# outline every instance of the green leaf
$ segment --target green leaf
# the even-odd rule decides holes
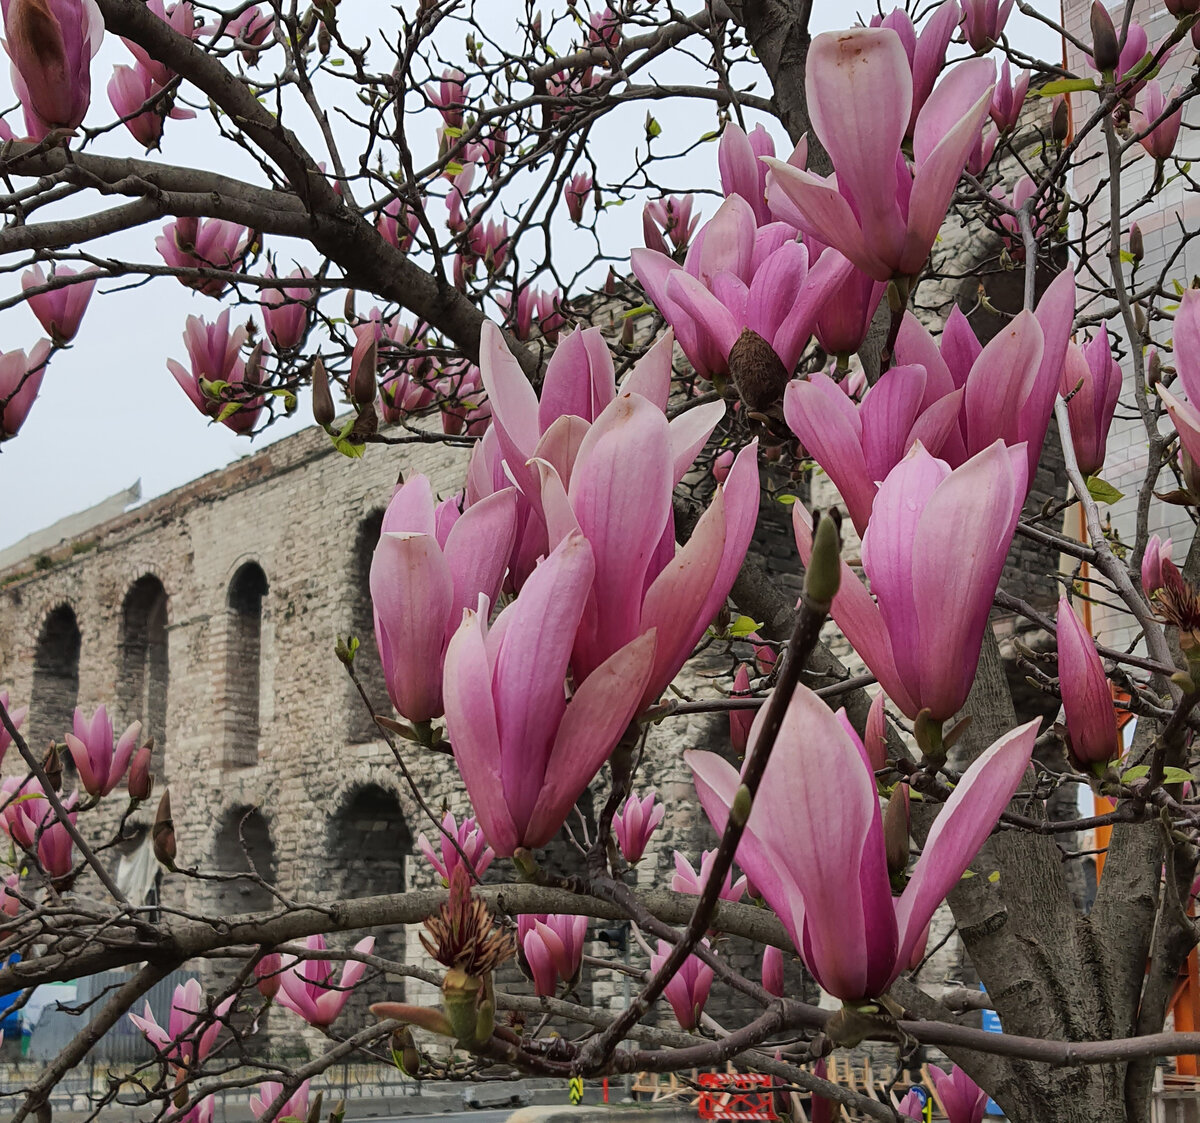
[[[776,497],[778,502],[785,506],[790,506],[798,502],[798,496],[791,494],[784,494]]]
[[[463,165],[456,161],[451,161],[446,166],[445,171],[446,175],[455,176],[459,174],[463,171]]]
[[[444,125],[442,130],[444,136],[457,139],[463,135],[463,128],[448,125]]]
[[[997,870],[989,874],[987,880],[991,883],[997,883],[1000,879],[1000,872]]]
[[[662,128],[655,118],[648,115],[645,125],[645,131],[648,139],[653,139],[662,134]]]
[[[1180,784],[1190,782],[1195,780],[1191,773],[1184,769],[1176,767],[1165,767],[1163,777],[1164,782],[1170,784]]]
[[[1122,498],[1124,494],[1098,476],[1091,476],[1087,481],[1087,489],[1091,497],[1099,503],[1114,504]]]
[[[1133,255],[1127,250],[1120,250],[1120,260],[1127,265],[1133,263],[1134,259]]]
[[[653,305],[645,303],[623,313],[622,318],[627,319],[656,311]]]
[[[751,618],[745,615],[739,615],[732,623],[729,630],[730,634],[734,638],[739,639],[744,638],[764,626],[762,623],[756,622]]]
[[[231,417],[242,408],[242,404],[238,402],[228,402],[222,409],[216,420],[221,423]]]
[[[365,451],[365,445],[351,441],[348,437],[342,434],[330,435],[334,447],[343,455],[349,458],[363,458]]]
[[[1120,777],[1121,781],[1125,783],[1129,783],[1147,776],[1149,772],[1149,765],[1139,765],[1127,769]]]
[[[1045,84],[1036,91],[1039,97],[1051,97],[1060,93],[1067,93],[1085,91],[1099,92],[1100,88],[1094,80],[1086,78],[1075,78],[1071,79],[1059,79]]]
[[[341,58],[329,59],[329,65],[336,67],[340,67],[344,65],[344,59]]]
[[[706,142],[718,139],[721,135],[719,131],[711,131],[704,134],[699,138],[700,142]]]

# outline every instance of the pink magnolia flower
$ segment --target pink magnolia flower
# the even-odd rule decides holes
[[[306,1122],[309,1115],[310,1081],[305,1079],[285,1101],[273,1119],[293,1119]],[[267,1080],[259,1084],[249,1099],[249,1106],[255,1120],[262,1120],[271,1105],[284,1093],[284,1085],[278,1082]]]
[[[700,216],[692,214],[694,203],[694,195],[670,196],[649,202],[643,208],[643,239],[646,247],[666,254],[686,249],[699,222]]]
[[[457,68],[449,68],[444,71],[439,83],[427,86],[426,91],[430,103],[439,109],[445,125],[455,128],[462,128],[466,103],[466,86],[465,75]]]
[[[947,1116],[947,1123],[981,1123],[988,1097],[962,1069],[955,1064],[948,1075],[940,1066],[930,1064],[928,1069],[936,1091]]]
[[[758,226],[767,226],[774,220],[766,199],[766,181],[768,169],[759,157],[776,155],[773,138],[760,123],[748,134],[735,123],[731,122],[723,130],[718,151],[718,160],[722,189],[725,196],[739,195],[752,209]]]
[[[750,727],[753,721],[754,713],[753,709],[730,709],[729,716],[730,740],[735,753],[739,756],[744,755]],[[750,692],[750,668],[743,663],[737,666],[732,685],[732,698],[747,697]]]
[[[1187,401],[1182,401],[1160,383],[1155,388],[1165,404],[1182,444],[1194,461],[1200,462],[1200,289],[1188,289],[1183,296],[1175,316],[1173,335],[1173,350],[1179,385],[1187,395]]]
[[[260,296],[260,303],[266,333],[277,350],[288,351],[297,347],[304,338],[314,290],[303,286],[263,287]],[[301,267],[293,271],[287,279],[311,279],[312,273],[305,268]],[[264,276],[273,278],[277,275],[269,262],[264,271]]]
[[[694,868],[686,857],[676,849],[674,853],[675,872],[672,877],[671,886],[672,891],[700,896],[709,878],[717,852],[713,850],[706,850],[702,852],[699,872]],[[747,879],[744,875],[733,882],[732,869],[726,872],[719,895],[719,899],[735,902],[740,900],[746,891]]]
[[[696,1028],[709,995],[714,975],[713,969],[694,955],[690,955],[666,986],[664,993],[681,1028],[688,1032]],[[659,940],[657,953],[651,956],[651,972],[657,972],[669,956],[672,946],[665,941]],[[707,949],[709,941],[705,940],[701,942]]]
[[[996,86],[990,108],[990,116],[1001,133],[1009,132],[1017,126],[1031,78],[1031,71],[1022,70],[1013,81],[1007,58],[1001,65],[999,81]]]
[[[191,119],[196,116],[193,110],[172,105],[173,98],[160,99],[154,108],[142,110],[144,106],[159,94],[163,88],[156,84],[150,73],[139,63],[132,67],[123,64],[115,66],[107,88],[110,103],[129,131],[147,150],[159,147],[166,117],[174,119]]]
[[[472,506],[440,540],[437,534],[434,499],[428,478],[416,473],[395,491],[383,518],[381,535],[372,560],[370,582],[377,644],[390,697],[397,711],[412,722],[425,722],[442,714],[442,669],[448,644],[462,620],[464,610],[475,603],[482,592],[490,603],[498,594],[516,534],[516,494],[508,488]]]
[[[178,34],[194,39],[200,31],[190,0],[184,0],[171,6],[169,10],[165,7],[164,0],[146,0],[146,6],[152,13],[165,22]],[[174,78],[175,72],[157,59],[153,58],[138,44],[128,39],[122,40],[139,65],[151,78],[158,87],[164,87]]]
[[[977,178],[982,176],[990,163],[995,151],[996,146],[1000,138],[1000,130],[994,126],[981,133],[979,137],[973,146],[966,164],[966,170]]]
[[[998,43],[1014,4],[1014,0],[961,0],[963,16],[962,23],[964,40],[977,52],[986,52]]]
[[[818,310],[814,330],[821,347],[830,355],[847,356],[856,353],[863,344],[876,310],[888,286],[853,267],[829,294]]]
[[[252,392],[243,387],[246,371],[239,352],[247,337],[246,326],[240,325],[231,332],[229,328],[230,309],[225,309],[214,324],[208,324],[203,318],[192,316],[187,317],[183,336],[190,360],[190,372],[174,359],[167,359],[168,369],[199,411],[211,418],[218,419],[235,433],[246,433],[253,429],[264,403],[263,396],[252,396]],[[208,383],[226,383],[225,388],[206,393]],[[239,407],[227,416],[221,417],[231,402]]]
[[[560,331],[567,323],[561,311],[563,304],[563,295],[560,289],[542,291],[527,283],[520,286],[517,291],[515,311],[511,292],[502,292],[495,295],[496,302],[506,313],[505,325],[521,340],[528,340],[536,317],[538,333],[551,342],[556,342]]]
[[[571,532],[532,573],[517,597],[488,628],[489,601],[481,596],[479,612],[467,611],[446,652],[443,688],[447,728],[458,766],[482,830],[497,854],[508,858],[520,847],[535,848],[545,845],[558,832],[570,809],[612,751],[636,711],[654,658],[655,634],[652,629],[635,637],[578,684],[569,702],[564,693],[564,682],[575,636],[586,607],[596,567],[591,546],[581,534]]]
[[[22,105],[27,132],[35,140],[41,140],[54,129],[75,130],[83,121],[91,101],[91,61],[99,48],[105,30],[102,16],[94,0],[3,0],[4,46],[12,62],[12,85]]]
[[[300,959],[295,956],[286,956],[284,962],[285,969],[278,997],[280,1004],[290,1009],[311,1025],[326,1028],[336,1020],[349,998],[352,990],[366,972],[366,964],[357,960],[346,960],[336,984],[333,979],[333,968],[328,960],[321,958]],[[310,952],[325,952],[327,947],[324,937],[318,934],[308,936],[304,943]],[[369,955],[374,951],[375,937],[366,937],[354,945],[354,952]]]
[[[1165,113],[1167,103],[1178,97],[1181,92],[1178,86],[1172,88],[1165,97],[1158,80],[1150,80],[1145,83],[1144,98],[1140,110],[1136,111],[1131,125],[1139,135],[1139,141],[1147,153],[1159,161],[1164,161],[1171,156],[1177,141],[1182,122],[1183,109],[1182,104],[1169,114]]]
[[[71,283],[50,291],[30,296],[27,302],[40,323],[58,347],[70,342],[76,335],[97,281],[93,279]],[[26,291],[46,285],[47,280],[39,265],[34,265],[22,275],[22,289]],[[50,280],[79,276],[76,270],[66,266],[57,266]]]
[[[458,172],[450,176],[450,186],[445,199],[447,211],[447,226],[453,233],[463,233],[468,224],[467,200],[472,190],[476,167],[474,163],[465,163]]]
[[[1014,183],[1011,199],[1001,183],[993,188],[991,193],[999,202],[1015,211],[1022,210],[1037,190],[1037,185],[1029,175],[1023,175]],[[997,221],[1002,231],[1001,238],[1007,250],[1016,261],[1025,261],[1025,248],[1018,218],[1013,214],[1005,212],[999,215]],[[1031,229],[1035,238],[1040,238],[1045,232],[1050,221],[1049,204],[1044,201],[1031,213]]]
[[[568,984],[573,983],[580,973],[587,930],[587,917],[583,915],[525,914],[518,916],[518,940],[533,979],[536,995],[552,997],[557,993],[558,979]]]
[[[641,859],[651,837],[665,815],[665,805],[658,801],[656,791],[651,788],[644,797],[638,797],[636,793],[631,792],[613,819],[613,829],[621,854],[631,866]]]
[[[181,269],[199,269],[206,268],[227,271],[238,268],[246,250],[246,229],[239,224],[216,218],[204,219],[181,217],[166,225],[155,242],[158,252],[168,266]],[[221,278],[191,277],[182,275],[177,278],[185,286],[210,296],[220,296],[226,289],[228,282]]]
[[[265,14],[255,5],[245,9],[225,26],[225,34],[231,38],[252,47],[261,47],[271,35],[276,23],[273,16]]]
[[[394,362],[389,361],[387,371],[379,380],[379,406],[381,415],[385,424],[396,424],[429,405],[437,395],[428,381],[434,372],[431,358],[417,357]],[[426,349],[426,342],[411,333],[404,345],[419,352]],[[400,329],[397,334],[406,332],[415,333],[415,329]]]
[[[761,975],[763,988],[777,997],[784,997],[784,965],[783,952],[779,948],[772,945],[766,945],[763,949]]]
[[[1060,599],[1057,616],[1057,639],[1059,682],[1072,758],[1080,768],[1103,771],[1103,767],[1120,755],[1120,745],[1110,686],[1092,636],[1087,632],[1065,596]]]
[[[445,886],[449,887],[454,870],[462,863],[464,854],[476,878],[480,878],[496,856],[493,850],[488,844],[474,817],[468,817],[459,825],[453,813],[447,811],[442,821],[440,835],[440,859],[424,833],[420,834],[417,839],[418,849],[438,874]],[[457,849],[451,839],[458,843]]]
[[[756,444],[745,446],[685,545],[676,552],[671,496],[683,462],[690,463],[708,430],[703,418],[681,454],[672,448],[672,432],[660,406],[632,391],[624,391],[607,406],[580,442],[567,485],[550,460],[536,464],[541,477],[541,501],[552,546],[578,529],[589,541],[595,558],[593,587],[574,645],[571,664],[577,680],[588,678],[609,657],[642,634],[658,632],[653,667],[641,699],[643,707],[652,703],[675,677],[722,606],[742,564],[757,517],[759,502]]]
[[[0,353],[0,442],[16,436],[24,422],[38,394],[52,347],[49,340],[41,340],[33,347],[27,357],[23,350],[19,350]]]
[[[262,956],[255,965],[254,972],[256,980],[256,987],[263,998],[272,999],[277,995],[281,986],[281,974],[283,967],[282,956],[277,952],[271,952]]]
[[[894,8],[885,16],[873,15],[869,26],[889,28],[898,35],[906,53],[912,78],[912,105],[907,127],[907,135],[911,136],[919,113],[928,99],[943,67],[948,46],[959,19],[958,0],[944,0],[926,20],[919,36],[911,18],[902,6]]]
[[[468,247],[474,258],[482,261],[489,278],[503,271],[511,248],[507,218],[499,222],[490,219],[485,223],[473,220],[467,231]]]
[[[43,789],[32,780],[24,781],[17,777],[10,777],[0,782],[0,827],[18,847],[36,856],[43,871],[51,878],[61,878],[70,873],[73,867],[73,840],[46,797]],[[78,798],[75,792],[61,800],[72,824],[76,823]]]
[[[1059,393],[1066,399],[1073,446],[1080,470],[1086,476],[1096,475],[1104,465],[1108,434],[1122,386],[1122,371],[1111,351],[1107,330],[1102,328],[1100,333],[1080,347],[1073,342],[1068,345]]]
[[[28,706],[10,708],[9,694],[6,690],[0,692],[0,706],[6,711],[13,726],[19,730],[28,714]],[[0,724],[0,761],[2,761],[4,754],[12,741],[12,737],[4,726]]]
[[[565,197],[569,215],[574,222],[582,223],[584,208],[593,191],[593,179],[591,175],[586,173],[578,173],[570,178],[566,184]]]
[[[123,779],[141,734],[142,722],[134,721],[125,731],[114,746],[114,728],[104,705],[99,705],[89,720],[84,715],[84,711],[78,707],[74,711],[73,732],[65,735],[66,744],[79,773],[80,782],[87,794],[97,797],[109,794]]]
[[[767,160],[778,188],[795,206],[804,233],[833,246],[874,279],[886,282],[895,275],[912,276],[921,270],[942,224],[963,167],[979,135],[991,101],[995,68],[990,59],[978,58],[959,63],[942,78],[919,112],[912,132],[914,163],[911,169],[901,147],[908,129],[913,103],[913,80],[903,43],[895,31],[883,26],[820,34],[811,41],[806,80],[809,111],[815,131],[829,153],[836,173],[827,180],[777,160]]]
[[[468,505],[514,482],[521,495],[518,538],[512,562],[511,588],[519,589],[539,557],[545,556],[551,545],[543,503],[543,479],[552,465],[564,488],[571,489],[585,434],[617,397],[612,356],[598,328],[574,332],[560,342],[547,366],[540,400],[494,324],[485,323],[481,337],[480,368],[493,416],[493,426],[474,449],[468,470],[467,493]],[[679,483],[724,413],[724,404],[716,401],[685,412],[669,423],[666,438],[673,484]],[[652,402],[661,415],[666,409],[670,388],[673,338],[670,332],[656,343],[628,374],[622,388]],[[657,493],[648,509],[656,519],[662,511],[661,497]],[[665,544],[660,559],[656,555],[655,574],[667,560]],[[660,450],[655,450],[650,459],[656,463]]]
[[[1036,323],[1025,313],[1015,319],[984,348],[959,309],[952,310],[940,339],[936,342],[914,316],[906,312],[896,341],[895,362],[925,366],[927,377],[923,409],[960,388],[964,392],[957,433],[950,432],[938,455],[955,468],[1000,437],[1011,447],[1024,442],[1028,453],[1027,479],[1033,480],[1058,390],[1074,316],[1075,275],[1067,269],[1048,286],[1033,315]]]
[[[37,855],[39,863],[50,878],[62,878],[71,873],[74,866],[73,850],[74,842],[65,824],[54,809],[48,806],[48,801],[39,823],[39,834],[37,842]],[[77,806],[79,801],[77,791],[62,799],[63,806],[67,813],[67,818],[73,826],[77,819]],[[37,810],[39,804],[35,801],[33,810]]]
[[[863,567],[877,602],[844,562],[840,588],[831,608],[833,617],[894,704],[912,720],[925,708],[935,721],[946,721],[961,709],[973,681],[988,617],[1026,491],[1027,457],[1022,444],[1010,449],[998,441],[956,469],[933,457],[918,443],[881,483],[862,545]],[[806,564],[811,550],[810,515],[797,503],[793,521],[799,551]]]
[[[1005,734],[971,764],[936,819],[903,894],[894,900],[888,878],[881,816],[875,781],[861,743],[842,710],[835,716],[813,692],[801,685],[792,696],[738,851],[738,860],[782,921],[808,969],[826,991],[849,1003],[884,994],[910,961],[913,948],[945,894],[954,887],[993,827],[1028,767],[1037,731],[1036,720]],[[684,756],[692,770],[700,802],[717,832],[723,832],[740,779],[737,769],[714,753],[691,751]],[[765,712],[756,720],[752,743],[760,733]],[[835,805],[824,796],[830,789],[839,794]],[[812,776],[822,776],[822,785],[813,785]]]
[[[376,221],[376,228],[385,241],[397,248],[402,252],[407,252],[411,247],[420,225],[417,215],[408,209],[405,203],[399,198],[393,198],[380,209]]]
[[[707,378],[727,372],[729,352],[745,328],[755,332],[771,346],[787,371],[791,372],[814,329],[817,313],[850,272],[850,265],[841,255],[826,250],[810,269],[808,248],[795,241],[795,230],[781,221],[759,228],[752,208],[740,194],[730,195],[692,243],[683,266],[658,251],[636,248],[631,253],[632,268],[643,288],[675,332],[684,353],[698,373]]]
[[[954,390],[923,408],[928,398],[926,368],[919,365],[892,366],[865,395],[861,403],[854,403],[837,383],[821,372],[812,373],[807,380],[792,380],[785,393],[784,413],[787,424],[835,485],[860,536],[865,532],[879,484],[918,439],[935,455],[939,455],[952,432],[957,432],[963,390]],[[990,370],[993,377],[1001,377],[1002,371]]]
[[[724,483],[728,476],[734,462],[735,456],[734,450],[728,449],[715,456],[711,472],[718,483]]]
[[[476,366],[461,360],[447,366],[442,377],[435,385],[436,396],[439,400],[443,432],[454,436],[464,431],[473,436],[481,436],[491,422],[491,406],[483,387],[481,370]]]
[[[898,1116],[920,1121],[924,1121],[924,1104],[916,1091],[910,1090],[902,1099],[897,1109]]]
[[[234,998],[230,997],[217,1005],[210,1016],[207,1010],[201,983],[193,978],[175,986],[167,1027],[160,1026],[153,1014],[149,1002],[145,1003],[142,1016],[130,1013],[129,1018],[152,1045],[168,1059],[183,1065],[198,1065],[209,1055],[221,1028],[221,1020],[233,1006]]]
[[[589,15],[589,27],[588,40],[589,44],[602,43],[614,51],[619,48],[621,40],[621,18],[609,4],[600,11]]]
[[[11,919],[17,916],[22,906],[19,895],[20,889],[20,876],[19,871],[4,875],[3,882],[3,887],[0,891],[0,914]]]
[[[1149,540],[1142,560],[1141,575],[1142,588],[1148,598],[1156,592],[1164,585],[1162,568],[1164,560],[1170,562],[1172,538],[1161,540],[1158,535],[1152,535]]]

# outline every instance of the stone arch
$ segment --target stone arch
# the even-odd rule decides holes
[[[258,807],[238,804],[228,808],[219,819],[212,842],[210,867],[223,878],[210,883],[209,896],[210,915],[220,918],[249,913],[269,913],[277,907],[277,901],[270,891],[252,877],[252,870],[270,886],[276,882],[277,866],[274,842],[268,820]],[[219,959],[211,960],[206,984],[211,991],[222,992],[232,984],[243,965],[243,961]],[[245,1040],[245,1050],[252,1056],[260,1056],[269,1049],[268,1024],[273,1024],[269,1018],[260,1020],[257,1034]],[[248,1033],[254,1018],[248,1011],[243,1015],[236,1015],[234,1024],[242,1033]],[[232,878],[228,875],[247,875]]]
[[[40,629],[35,651],[30,702],[29,742],[39,754],[50,740],[61,740],[65,732],[70,731],[74,710],[78,701],[81,634],[74,609],[68,604],[60,603],[47,614]]]
[[[343,796],[329,821],[327,836],[327,855],[330,887],[338,898],[357,898],[400,892],[406,888],[413,845],[413,838],[399,798],[394,791],[372,781],[351,787]],[[347,1007],[351,1020],[363,1020],[369,1003],[388,998],[400,1001],[404,995],[404,980],[380,978],[369,972],[365,981],[357,988]],[[407,960],[404,925],[374,928],[371,933],[376,938],[376,953],[383,957],[403,962]]]
[[[119,652],[121,670],[117,688],[119,713],[124,723],[140,720],[143,726],[143,736],[153,736],[159,748],[159,760],[166,742],[169,671],[168,660],[168,596],[161,580],[153,574],[144,574],[131,585],[123,601]]]
[[[228,587],[224,689],[225,767],[249,766],[257,763],[260,727],[260,703],[263,611],[269,585],[264,571],[256,562],[247,561],[236,570]]]
[[[354,661],[354,669],[368,696],[379,712],[391,713],[382,666],[374,637],[374,619],[369,584],[370,569],[375,548],[380,536],[384,512],[381,508],[366,515],[359,523],[355,539],[351,573],[349,632],[360,640],[360,645]],[[365,742],[378,738],[378,730],[353,683],[347,678],[347,739],[352,742]]]

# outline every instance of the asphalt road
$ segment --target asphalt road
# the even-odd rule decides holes
[[[359,1117],[357,1122],[353,1112],[353,1100],[348,1104],[347,1123],[424,1123],[424,1121],[438,1121],[438,1123],[496,1123],[504,1123],[515,1109],[510,1108],[495,1110],[486,1109],[445,1113],[415,1114],[407,1114],[400,1116],[381,1116]]]

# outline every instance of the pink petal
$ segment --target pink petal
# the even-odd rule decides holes
[[[1036,719],[1005,734],[980,755],[967,770],[935,820],[909,882],[895,908],[901,935],[898,962],[907,963],[911,950],[940,903],[955,885],[991,832],[1022,779],[1029,764],[1040,721]]]
[[[499,856],[510,856],[520,844],[519,834],[505,799],[501,768],[500,736],[492,693],[491,672],[484,641],[485,605],[482,614],[467,613],[463,625],[451,640],[446,655],[443,685],[446,708],[446,723],[456,762],[474,809],[478,823],[489,843]]]

